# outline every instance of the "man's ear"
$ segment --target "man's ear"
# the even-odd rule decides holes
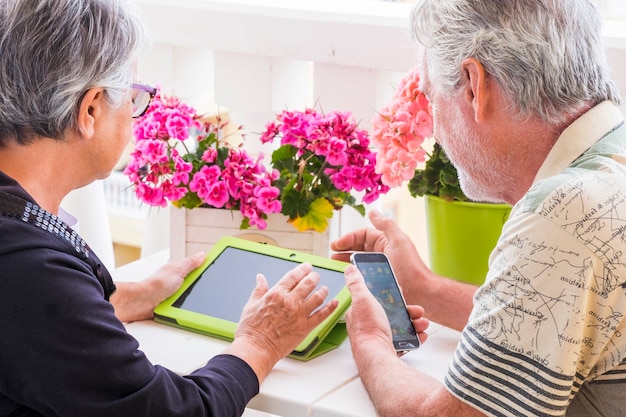
[[[83,97],[80,103],[78,114],[77,126],[80,133],[86,138],[91,138],[95,133],[96,118],[100,115],[104,104],[104,89],[100,88],[92,88],[87,91]]]
[[[481,62],[473,58],[469,58],[462,62],[462,71],[463,75],[462,79],[464,96],[468,105],[472,107],[474,114],[474,121],[479,122],[484,121],[487,111],[488,101],[490,97],[489,92],[489,86],[487,83],[487,75]]]

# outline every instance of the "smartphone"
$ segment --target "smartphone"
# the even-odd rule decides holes
[[[367,252],[356,252],[351,255],[350,260],[359,270],[363,276],[366,284],[370,291],[381,304],[385,311],[391,327],[394,347],[399,353],[415,349],[421,345],[409,314],[403,297],[387,256],[383,253]]]

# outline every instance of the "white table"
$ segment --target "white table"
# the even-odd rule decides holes
[[[286,417],[300,417],[309,415],[314,403],[357,377],[356,366],[352,360],[349,343],[344,343],[340,348],[325,354],[308,362],[303,362],[288,358],[281,360],[262,384],[259,394],[251,400],[248,407]],[[144,321],[127,324],[127,331],[139,341],[140,348],[153,363],[161,365],[181,375],[187,374],[202,366],[212,357],[218,354],[224,349],[228,342],[151,321]]]
[[[244,412],[242,416],[243,417],[282,417],[276,415],[267,413],[260,411],[247,408]]]
[[[350,416],[359,417],[377,416],[358,376],[357,369],[352,358],[349,342],[345,342],[338,348],[308,362],[285,358],[278,363],[260,387],[260,393],[252,399],[244,417],[267,417],[269,413],[283,417],[312,417]],[[180,374],[187,374],[201,366],[224,349],[228,342],[151,321],[143,321],[127,324],[127,329],[139,342],[140,348],[153,363],[161,365]],[[417,368],[441,380],[447,368],[458,339],[458,333],[432,323],[427,343],[419,349],[402,357]],[[112,274],[116,281],[132,281],[144,278],[167,260],[168,255],[166,250],[114,270]]]

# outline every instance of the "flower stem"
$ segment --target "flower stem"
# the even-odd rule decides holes
[[[328,165],[328,163],[325,159],[320,168],[316,174],[311,182],[311,186],[313,187],[313,185],[317,182],[315,181],[319,181],[325,169]]]

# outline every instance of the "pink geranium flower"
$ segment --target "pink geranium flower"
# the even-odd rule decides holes
[[[382,175],[382,182],[391,187],[395,187],[412,178],[419,164],[425,161],[426,153],[422,147],[424,139],[432,135],[433,127],[432,116],[427,98],[419,89],[419,72],[414,68],[403,77],[391,102],[382,108],[375,116],[372,121],[373,128],[372,141],[378,149],[376,164],[376,172]]]
[[[230,146],[219,136],[224,125],[218,121],[217,125],[203,121],[193,108],[181,102],[178,98],[162,96],[159,90],[147,113],[137,120],[133,129],[136,141],[134,150],[124,171],[134,185],[135,195],[148,205],[165,207],[169,203],[179,207],[193,208],[203,206],[240,210],[244,216],[242,229],[253,225],[259,228],[266,227],[267,214],[281,212],[278,188],[271,185],[278,174],[265,168],[262,163],[262,155],[254,160],[244,149]]]
[[[275,183],[279,187],[282,211],[299,230],[315,229],[322,232],[327,226],[327,221],[332,215],[332,210],[338,210],[345,206],[352,206],[364,215],[365,210],[363,205],[351,194],[355,191],[362,192],[364,202],[370,203],[389,190],[388,186],[382,183],[380,174],[375,172],[376,156],[370,147],[369,132],[359,128],[349,112],[334,111],[326,114],[308,108],[303,111],[283,111],[272,121],[268,123],[260,139],[264,143],[276,140],[280,146],[272,155],[272,167],[281,174]]]

